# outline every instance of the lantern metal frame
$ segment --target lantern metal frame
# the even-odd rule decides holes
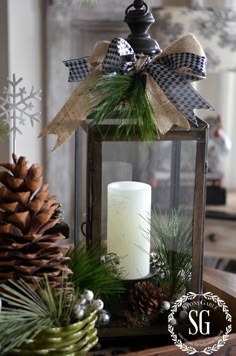
[[[189,131],[174,127],[164,135],[160,135],[153,138],[153,141],[170,141],[174,143],[172,147],[171,168],[171,181],[178,183],[179,179],[180,151],[181,141],[196,141],[196,159],[194,187],[193,214],[192,256],[192,292],[199,293],[202,289],[203,251],[203,240],[205,212],[206,176],[207,165],[206,161],[208,125],[197,117],[199,127],[191,127]],[[114,125],[104,124],[96,126],[91,126],[88,119],[82,123],[81,127],[87,135],[87,204],[86,227],[86,241],[88,249],[95,245],[98,250],[98,254],[100,254],[99,247],[101,244],[101,216],[102,212],[101,208],[102,196],[102,142],[118,142],[127,141],[127,138],[122,136],[116,137]],[[170,193],[173,206],[175,206],[178,193],[177,188],[179,184],[171,184],[172,189]],[[129,141],[141,141],[134,135]]]

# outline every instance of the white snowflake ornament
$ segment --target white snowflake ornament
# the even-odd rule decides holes
[[[12,132],[13,136],[13,153],[15,153],[16,147],[16,133],[23,134],[19,126],[25,126],[26,122],[29,120],[33,128],[35,123],[40,121],[41,112],[34,111],[34,102],[41,100],[40,94],[42,90],[35,90],[33,85],[31,90],[28,94],[25,87],[19,87],[19,84],[22,82],[23,78],[16,79],[16,75],[14,73],[12,79],[13,80],[7,79],[7,85],[3,91],[3,96],[0,96],[0,120],[1,120],[9,124],[10,128],[10,132]]]

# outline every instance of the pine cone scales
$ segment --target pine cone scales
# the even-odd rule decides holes
[[[140,314],[149,316],[154,313],[157,309],[159,304],[162,300],[163,294],[162,290],[155,285],[150,282],[137,282],[134,286],[130,291],[129,297],[129,301],[133,310],[136,312],[140,313]]]
[[[14,154],[13,159],[14,163],[4,163],[0,164],[6,170],[0,172],[0,244],[1,248],[0,253],[0,281],[3,282],[9,279],[16,280],[21,278],[28,282],[34,277],[38,279],[42,278],[44,274],[48,274],[48,279],[51,283],[56,285],[60,283],[62,274],[64,277],[71,272],[65,264],[68,259],[65,255],[68,249],[65,245],[61,246],[56,244],[65,237],[59,233],[55,234],[48,234],[47,230],[53,227],[59,220],[52,217],[58,205],[55,201],[55,196],[48,197],[48,184],[42,184],[43,179],[40,166],[35,163],[28,169],[26,158],[21,156],[18,160]]]

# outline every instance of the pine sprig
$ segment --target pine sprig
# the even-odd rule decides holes
[[[58,327],[63,327],[71,324],[74,319],[74,310],[81,294],[85,289],[92,289],[95,294],[104,297],[123,292],[123,289],[120,279],[115,275],[110,263],[99,263],[96,250],[92,249],[88,252],[84,249],[77,250],[76,248],[68,252],[72,259],[68,263],[74,273],[68,277],[62,277],[59,286],[53,287],[46,276],[39,281],[33,278],[34,289],[23,280],[15,282],[10,280],[8,284],[0,284],[0,297],[3,302],[3,307],[0,313],[0,338],[1,352],[7,352],[22,345],[26,340],[35,338],[37,334],[47,328]]]
[[[110,123],[111,119],[115,119],[116,126],[115,129],[115,136],[119,138],[123,134],[127,139],[135,137],[139,138],[141,140],[151,140],[157,134],[154,120],[154,116],[152,108],[148,100],[145,89],[145,76],[141,76],[138,74],[132,75],[109,74],[101,77],[91,86],[85,94],[89,94],[91,99],[95,98],[99,98],[99,103],[94,105],[92,109],[91,116],[92,121],[91,125],[96,125]]]
[[[183,293],[185,289],[189,287],[192,265],[192,217],[183,211],[185,210],[179,208],[179,209],[171,211],[169,215],[165,214],[164,215],[159,211],[154,211],[152,218],[152,225],[151,234],[155,252],[160,266],[164,266],[161,270],[161,277],[157,274],[157,278],[161,279],[161,285],[170,300],[174,298],[180,293]]]
[[[28,339],[33,338],[40,332],[47,328],[65,326],[71,323],[72,312],[78,297],[74,291],[70,289],[70,296],[68,299],[68,291],[65,285],[68,282],[62,276],[61,287],[55,291],[51,286],[46,276],[39,283],[34,280],[35,290],[30,287],[25,281],[21,280],[17,282],[9,281],[9,284],[0,284],[0,296],[3,302],[3,307],[0,316],[0,342],[2,352],[6,352],[19,346]]]
[[[93,290],[94,294],[105,299],[109,296],[123,292],[124,288],[122,287],[121,280],[115,275],[109,263],[101,263],[98,259],[98,255],[95,247],[88,251],[84,248],[72,248],[68,253],[70,259],[68,262],[68,266],[73,272],[69,277],[75,288],[76,292],[83,291],[84,289],[88,289]]]

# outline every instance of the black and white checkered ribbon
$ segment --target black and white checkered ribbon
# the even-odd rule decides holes
[[[86,77],[90,71],[90,67],[88,61],[89,57],[83,57],[83,58],[67,60],[63,61],[63,62],[69,69],[69,76],[68,81],[71,82],[79,82],[86,78]]]
[[[190,81],[202,79],[206,76],[206,67],[207,61],[205,56],[197,55],[193,53],[174,53],[162,56],[149,57],[143,66],[140,71],[151,75],[171,102],[175,105],[176,109],[182,113],[190,122],[197,126],[197,121],[192,109],[197,109],[201,108],[208,109],[212,108],[195,90],[191,85]],[[122,38],[114,38],[111,42],[102,63],[102,70],[106,73],[114,73],[126,74],[131,70],[135,70],[135,64],[137,60],[134,51],[127,41]],[[88,63],[88,57],[79,59],[64,61],[65,65],[70,68],[69,81],[80,81],[86,78],[91,69]],[[177,72],[182,68],[186,69],[182,72]]]
[[[202,108],[206,109],[210,109],[211,107],[197,92],[191,85],[188,80],[185,79],[179,74],[165,64],[151,62],[145,67],[145,71],[151,75],[161,88],[170,101],[174,104],[178,111],[179,111],[192,123],[197,126],[197,120],[194,114],[193,109],[198,109]]]
[[[136,61],[136,58],[135,53],[133,49],[129,44],[127,41],[122,38],[114,38],[111,42],[109,46],[108,50],[102,64],[102,68],[105,73],[110,73],[114,72],[118,73],[125,74],[129,72],[129,70],[133,69]]]

